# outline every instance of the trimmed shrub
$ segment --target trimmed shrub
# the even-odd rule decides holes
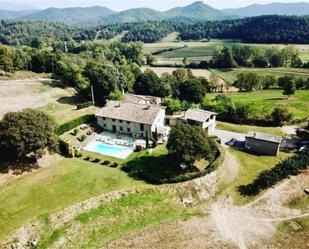
[[[80,158],[83,156],[81,152],[76,150],[75,151],[75,157]]]
[[[102,160],[100,158],[96,158],[92,161],[95,163],[98,163]]]
[[[109,165],[111,162],[109,160],[105,160],[102,164],[105,165]]]
[[[59,150],[61,154],[62,155],[66,157],[68,157],[70,153],[70,144],[64,140],[60,139],[59,140]]]
[[[91,123],[95,121],[95,116],[91,114],[86,115],[82,116],[70,121],[56,127],[55,132],[58,135],[60,135],[68,131],[72,130],[72,129],[85,123]]]
[[[116,168],[120,165],[116,162],[115,162],[111,164],[110,167],[115,168]]]
[[[86,141],[84,140],[88,137],[87,136],[83,134],[82,136],[77,139],[81,142]]]

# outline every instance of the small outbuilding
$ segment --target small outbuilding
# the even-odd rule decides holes
[[[251,130],[246,136],[246,144],[245,142],[246,149],[254,153],[260,154],[264,155],[277,156],[279,152],[280,146],[282,139],[282,137],[256,132],[252,132]]]

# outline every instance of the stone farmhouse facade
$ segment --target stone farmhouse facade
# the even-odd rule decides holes
[[[216,125],[216,113],[198,109],[189,109],[185,112],[172,116],[166,116],[165,108],[161,106],[161,98],[150,96],[128,94],[124,94],[124,101],[107,101],[106,105],[97,112],[96,116],[98,125],[102,127],[106,131],[125,134],[138,138],[144,138],[147,136],[152,139],[157,134],[159,139],[165,139],[169,133],[170,127],[183,123],[200,126],[203,130],[208,131],[215,129]]]
[[[246,141],[245,143],[246,149],[254,153],[273,156],[277,156],[279,152],[281,141],[282,143],[282,137],[269,135],[267,134],[256,132],[249,132],[246,136]]]
[[[133,102],[123,101],[108,101],[104,107],[96,114],[97,122],[104,130],[119,133],[127,134],[137,138],[145,138],[147,135],[150,139],[154,137],[155,133],[157,133],[159,137],[167,136],[167,130],[164,125],[165,113],[165,109],[159,105],[143,104]]]

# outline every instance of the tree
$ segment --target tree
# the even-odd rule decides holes
[[[286,122],[290,121],[292,119],[292,115],[289,111],[287,107],[281,106],[279,106],[274,109],[271,115],[272,121],[273,121],[275,125],[281,126]]]
[[[199,103],[202,101],[206,93],[206,89],[205,87],[199,79],[193,78],[191,79],[190,79],[180,83],[178,88],[179,90],[179,99],[198,104]]]
[[[236,62],[239,66],[250,66],[251,62],[249,60],[252,55],[252,48],[249,46],[245,46],[235,45],[232,47],[232,51],[233,57]]]
[[[285,76],[280,78],[279,78],[278,82],[278,86],[283,89],[283,94],[288,96],[288,97],[295,94],[296,88],[295,81],[294,77],[290,76]]]
[[[214,144],[209,141],[210,140],[202,129],[198,127],[182,124],[172,128],[170,134],[167,145],[170,154],[174,155],[180,163],[187,163],[191,165],[196,161],[203,159],[210,161],[214,160],[217,149],[218,148],[214,148]]]
[[[245,91],[250,92],[256,89],[260,86],[260,81],[259,77],[256,73],[252,72],[247,72],[249,73],[241,73],[237,75],[237,78],[234,84],[234,85],[240,89],[240,91]]]
[[[214,58],[213,56],[212,62],[213,66],[217,68],[232,68],[237,66],[235,61],[234,60],[229,48],[227,47],[217,47],[215,51]]]
[[[265,75],[265,76],[261,78],[261,87],[264,89],[269,89],[271,87],[276,85],[277,84],[277,80],[275,76],[271,75]]]
[[[46,149],[50,151],[54,151],[57,150],[58,139],[54,132],[55,124],[51,117],[41,111],[30,109],[26,109],[19,112],[11,112],[6,114],[0,122],[0,157],[2,161],[18,160],[32,153],[37,159],[42,155],[41,152]]]
[[[136,94],[149,95],[160,97],[164,97],[169,95],[170,93],[170,89],[169,85],[163,83],[159,77],[152,71],[147,69],[146,71],[138,76],[134,85],[134,91]]]
[[[113,66],[104,66],[100,64],[96,63],[91,63],[87,65],[87,66],[84,73],[85,77],[87,77],[94,89],[94,94],[95,102],[99,104],[104,104],[109,95],[114,92],[119,88],[119,85],[122,85],[118,76],[113,73],[113,70],[117,71],[116,70]]]

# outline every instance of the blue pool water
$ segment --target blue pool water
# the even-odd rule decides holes
[[[92,141],[86,145],[84,149],[88,151],[95,152],[104,155],[121,159],[126,159],[129,155],[133,153],[133,149],[131,148],[126,147],[117,145],[113,145],[107,144],[93,140],[94,141]]]

